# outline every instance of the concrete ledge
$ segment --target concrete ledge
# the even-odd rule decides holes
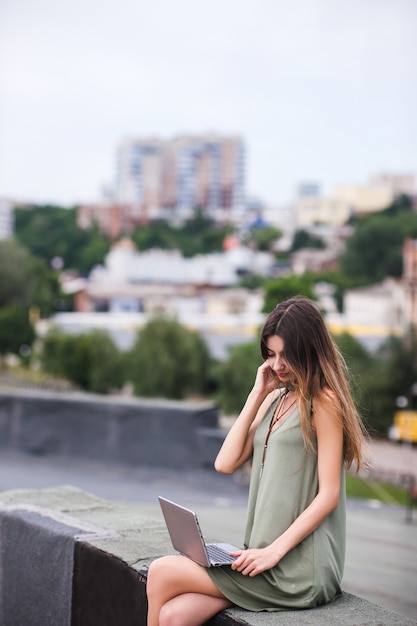
[[[222,440],[210,437],[218,429],[218,407],[209,402],[184,402],[161,399],[126,398],[119,396],[104,396],[82,393],[60,393],[47,391],[0,389],[0,447],[34,455],[50,455],[152,467],[192,468],[212,465]]]
[[[146,580],[140,573],[153,559],[173,551],[164,523],[140,513],[140,507],[120,506],[69,486],[50,489],[6,491],[0,494],[0,625],[8,626],[82,626],[146,626]],[[415,626],[417,622],[344,592],[341,597],[326,606],[304,611],[284,611],[277,613],[253,613],[238,609],[224,611],[208,623],[214,626],[244,625],[249,626],[298,626],[302,624],[316,626],[395,626]]]

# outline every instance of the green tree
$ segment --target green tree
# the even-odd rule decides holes
[[[59,377],[66,377],[64,363],[66,355],[67,341],[68,339],[68,347],[70,344],[71,336],[57,328],[52,327],[45,335],[42,339],[39,355],[41,366],[44,372],[50,373]]]
[[[192,237],[199,236],[202,232],[207,231],[215,227],[215,223],[213,219],[204,214],[203,210],[201,208],[197,208],[192,216],[185,221],[181,228],[182,232]]]
[[[311,248],[324,249],[325,247],[324,241],[319,237],[310,233],[304,229],[300,229],[295,232],[293,239],[291,248],[291,252],[306,248]]]
[[[178,235],[178,246],[184,256],[189,257],[199,254],[206,254],[222,250],[223,242],[226,236],[236,230],[229,226],[220,226],[215,223],[213,219],[205,215],[201,209],[197,209],[192,217],[187,220],[177,229]]]
[[[368,387],[370,398],[370,419],[374,430],[377,434],[386,435],[389,427],[392,423],[394,413],[397,409],[396,401],[399,396],[410,397],[410,389],[417,381],[417,334],[415,330],[410,329],[404,337],[391,336],[376,353],[373,365],[373,377],[368,379]]]
[[[402,251],[404,239],[408,237],[417,237],[417,213],[413,211],[411,199],[406,196],[400,196],[386,209],[376,214],[359,220],[352,235],[346,242],[345,249],[340,258],[341,269],[348,278],[354,281],[356,286],[379,282],[388,276],[399,277],[402,273]]]
[[[229,415],[236,414],[240,412],[253,385],[255,378],[257,369],[262,362],[259,342],[255,341],[230,347],[228,359],[217,366],[216,375],[218,383],[218,401],[224,413]]]
[[[260,275],[249,272],[246,272],[241,275],[239,282],[239,286],[245,289],[252,290],[256,290],[263,287],[266,280],[265,276]]]
[[[185,328],[176,319],[154,318],[139,333],[130,355],[130,361],[129,374],[134,386],[135,394],[139,396],[162,397],[180,399],[190,395],[199,395],[205,392],[210,375],[211,360],[207,346],[200,335]]]
[[[348,277],[339,269],[335,270],[330,270],[319,273],[315,277],[316,282],[324,282],[332,285],[334,289],[333,296],[338,311],[342,313],[344,309],[344,297],[347,290],[355,287],[355,281]]]
[[[257,250],[264,251],[269,251],[272,245],[279,240],[282,236],[282,232],[281,230],[271,226],[255,226],[250,229],[247,243],[252,244]]]
[[[32,254],[42,258],[49,267],[55,257],[62,259],[65,268],[72,269],[85,273],[89,272],[93,266],[103,261],[103,257],[109,248],[109,241],[98,230],[96,226],[89,230],[84,230],[78,227],[76,208],[67,209],[55,206],[35,206],[29,205],[15,210],[15,231],[16,237],[21,244],[30,250]]]
[[[132,234],[131,237],[139,250],[142,251],[153,248],[166,249],[175,249],[177,245],[178,234],[175,228],[174,228],[165,220],[158,219],[152,221],[147,224],[135,229]]]
[[[394,200],[390,206],[385,210],[385,213],[390,216],[395,216],[406,213],[412,214],[413,210],[413,205],[412,198],[405,194],[403,194],[394,199]]]
[[[45,372],[64,378],[85,390],[98,393],[106,393],[122,386],[124,382],[125,372],[124,357],[117,348],[109,335],[103,331],[93,331],[78,335],[73,335],[63,332],[58,329],[51,329],[44,338],[40,356],[42,366]]]
[[[305,296],[313,300],[317,300],[313,290],[314,284],[314,280],[311,275],[305,274],[301,276],[286,276],[271,280],[267,280],[264,285],[265,292],[264,303],[262,311],[268,313],[273,310],[278,303],[287,299],[300,295]]]
[[[5,306],[0,309],[0,355],[4,356],[9,353],[20,354],[24,345],[30,347],[33,343],[36,337],[35,330],[30,322],[28,314],[25,309],[11,306]]]
[[[197,209],[194,215],[179,225],[174,225],[165,220],[154,220],[136,229],[132,234],[132,239],[141,251],[152,248],[169,249],[178,249],[186,258],[200,254],[206,254],[222,250],[223,241],[228,233],[234,232],[234,228],[227,226],[218,226],[213,219],[205,215],[201,210]]]
[[[61,296],[60,288],[57,276],[42,260],[33,256],[23,247],[14,241],[10,240],[0,242],[0,307],[11,306],[24,310],[26,317],[30,308],[34,306],[38,307],[41,314],[45,316],[50,314],[56,308]]]
[[[399,396],[410,397],[410,390],[417,381],[417,338],[416,333],[410,330],[406,337],[391,337],[374,353],[370,353],[358,342],[354,338],[347,334],[340,335],[335,337],[340,350],[345,358],[351,374],[352,387],[357,405],[367,428],[372,436],[381,437],[386,437],[389,428],[392,424],[394,414],[396,410],[396,401]]]
[[[339,335],[335,335],[334,338],[339,350],[346,362],[348,369],[350,386],[358,409],[365,423],[368,427],[373,428],[372,424],[371,401],[369,392],[374,374],[375,357],[354,337],[348,333],[344,332]]]
[[[94,266],[103,264],[103,261],[110,249],[110,242],[99,230],[96,224],[88,231],[84,244],[80,246],[78,253],[74,261],[76,269],[83,274],[87,274]]]
[[[400,226],[395,220],[390,220],[382,216],[377,218],[359,223],[353,235],[347,240],[344,252],[341,256],[341,269],[348,277],[354,279],[360,284],[370,284],[379,282],[388,276],[400,276],[402,271],[402,247],[403,237]]]
[[[18,240],[35,255],[41,258],[49,265],[54,257],[60,257],[64,262],[66,267],[72,267],[72,256],[79,245],[79,235],[83,237],[83,231],[77,232],[75,210],[49,205],[42,206],[28,205],[15,210],[15,232]]]

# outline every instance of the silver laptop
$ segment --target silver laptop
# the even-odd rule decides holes
[[[205,567],[229,565],[237,558],[228,554],[242,549],[227,543],[210,543],[206,544],[195,512],[162,497],[158,498],[167,527],[173,546],[178,552]]]

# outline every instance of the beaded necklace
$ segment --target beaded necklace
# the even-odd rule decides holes
[[[297,400],[297,397],[281,414],[280,411],[284,404],[292,389],[290,388],[283,393],[279,399],[276,409],[272,415],[268,430],[265,440],[263,450],[261,462],[260,474],[260,478],[262,477],[268,444],[270,436],[274,426],[288,413],[295,404]]]

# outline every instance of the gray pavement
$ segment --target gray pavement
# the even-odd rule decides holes
[[[197,510],[206,538],[230,541],[239,545],[242,541],[247,499],[247,487],[229,476],[220,476],[210,469],[188,472],[106,465],[70,459],[28,456],[0,450],[0,491],[23,488],[41,488],[69,484],[109,500],[136,504],[139,511],[162,519],[157,500],[157,495],[165,495]],[[375,501],[349,500],[347,519],[347,554],[343,589],[417,621],[417,509],[410,524],[405,521],[405,509],[394,505],[381,505]],[[414,470],[417,459],[417,449],[403,448],[387,443],[373,446],[371,459],[375,467],[397,472]]]

